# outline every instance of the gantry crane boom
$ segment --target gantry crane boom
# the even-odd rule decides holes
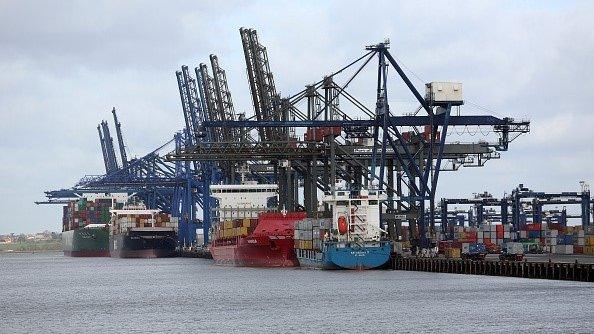
[[[221,115],[225,121],[235,121],[236,117],[232,100],[231,94],[229,90],[225,71],[220,66],[216,55],[211,54],[210,56],[211,66],[213,74],[213,80],[217,102],[218,109],[221,111]],[[237,129],[225,129],[226,140],[229,141],[238,138],[238,133]]]
[[[103,135],[108,161],[109,171],[110,172],[114,171],[118,169],[118,165],[113,144],[113,139],[110,134],[108,123],[106,121],[102,121],[101,124]]]
[[[184,117],[186,137],[186,146],[193,146],[193,137],[191,132],[193,129],[193,125],[191,115],[189,98],[185,88],[184,79],[183,75],[181,71],[176,71],[176,74],[182,107]]]
[[[104,164],[106,172],[107,173],[109,173],[110,169],[109,162],[109,158],[108,158],[105,144],[104,137],[101,130],[101,125],[98,125],[97,128],[99,136],[101,147]]]
[[[240,33],[242,41],[246,63],[248,78],[256,117],[258,121],[279,121],[283,118],[280,111],[280,98],[276,91],[273,75],[270,69],[266,48],[259,43],[257,33],[255,29],[240,28]],[[282,136],[277,133],[276,129],[267,128],[258,130],[262,141],[282,140]]]
[[[190,113],[191,133],[194,143],[198,143],[198,128],[202,120],[202,109],[198,100],[198,94],[196,88],[196,81],[190,76],[188,68],[185,64],[182,68],[182,73],[184,81],[184,86],[188,100]]]
[[[200,92],[203,96],[204,103],[206,106],[207,112],[210,120],[220,120],[224,119],[224,111],[219,109],[217,101],[216,90],[214,86],[214,82],[213,78],[209,76],[207,65],[200,63],[199,66],[199,83],[202,87]],[[212,140],[219,141],[223,141],[225,137],[218,133],[212,133],[213,137]]]
[[[126,168],[128,164],[128,161],[124,143],[123,136],[121,128],[121,124],[118,120],[115,107],[112,110],[116,132],[120,154],[122,166],[124,168]]]

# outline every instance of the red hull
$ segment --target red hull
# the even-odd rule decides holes
[[[257,239],[246,237],[240,239],[236,245],[229,245],[211,246],[210,250],[213,258],[217,264],[237,266],[256,267],[294,267],[300,265],[295,255],[293,239],[278,240],[271,245],[269,242],[253,243],[249,243]]]
[[[294,229],[294,223],[299,220],[306,218],[306,213],[288,213],[284,215],[277,213],[264,213],[259,216],[257,227],[249,236],[236,238],[231,240],[217,240],[211,245],[210,250],[213,258],[217,264],[237,266],[256,267],[297,267],[299,263],[294,251],[294,243],[293,239]]]
[[[110,253],[108,250],[102,251],[97,251],[86,250],[82,251],[64,251],[64,255],[66,256],[75,257],[110,257]]]

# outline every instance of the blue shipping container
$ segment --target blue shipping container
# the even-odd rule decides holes
[[[470,244],[469,247],[469,254],[475,254],[486,253],[486,247],[485,245],[481,243],[476,243],[478,244]]]

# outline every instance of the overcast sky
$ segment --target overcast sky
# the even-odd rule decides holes
[[[84,2],[0,1],[0,213],[0,233],[61,229],[61,207],[33,205],[33,201],[45,199],[42,191],[70,187],[86,174],[99,174],[104,171],[96,126],[103,118],[111,121],[110,108],[117,107],[130,155],[141,156],[169,140],[182,125],[182,114],[174,71],[185,63],[192,68],[215,52],[226,72],[237,111],[252,112],[239,31],[241,26],[257,28],[261,42],[267,47],[278,90],[284,95],[292,94],[364,53],[364,46],[391,38],[391,52],[406,66],[419,89],[424,81],[462,81],[467,105],[462,108],[462,114],[490,114],[531,119],[533,132],[516,140],[500,160],[490,161],[484,168],[463,168],[457,173],[442,173],[439,196],[462,197],[487,190],[500,197],[522,182],[537,191],[578,191],[580,180],[594,180],[594,117],[590,108],[594,98],[594,2],[544,1],[489,2],[387,1],[382,4],[368,4],[364,1],[236,2],[180,1],[158,2],[142,1]],[[415,102],[396,80],[390,96],[393,114],[410,112]],[[363,101],[373,101],[372,77],[353,87]]]

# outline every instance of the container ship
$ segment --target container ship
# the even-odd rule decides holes
[[[112,257],[129,258],[149,258],[172,257],[176,255],[177,238],[178,228],[178,218],[166,214],[154,209],[147,209],[143,203],[138,203],[125,206],[121,209],[110,210],[111,214],[111,220],[109,238],[109,252]]]
[[[219,200],[219,206],[213,211],[212,232],[213,239],[209,247],[216,264],[236,266],[259,267],[294,267],[299,265],[293,247],[294,223],[307,217],[305,212],[276,212],[272,204],[277,196],[278,186],[250,182],[238,185],[211,185],[211,196]]]
[[[392,242],[383,238],[387,233],[380,228],[380,201],[387,199],[385,193],[378,190],[363,190],[357,191],[337,191],[333,194],[325,196],[324,201],[332,207],[332,219],[304,219],[296,222],[294,234],[295,250],[300,266],[308,268],[331,269],[350,269],[361,270],[377,268],[383,266],[389,261],[392,248]]]
[[[118,206],[122,206],[127,198],[127,194],[87,194],[75,201],[70,201],[67,205],[63,207],[62,238],[63,251],[65,256],[82,257],[106,257],[110,256],[109,249],[109,229],[110,215],[109,210]]]

